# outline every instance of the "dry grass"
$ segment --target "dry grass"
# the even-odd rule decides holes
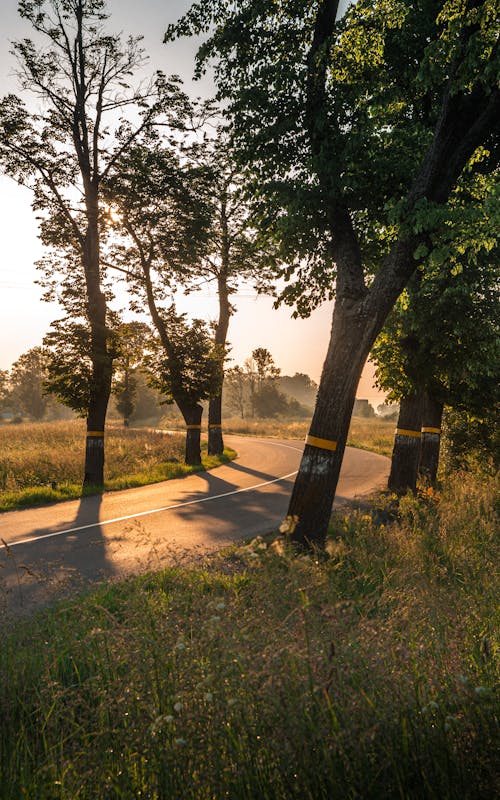
[[[93,800],[146,797],[156,800],[217,800],[221,799],[318,800],[336,797],[378,800],[475,800],[495,796],[498,773],[498,675],[500,656],[498,605],[497,485],[460,475],[439,496],[431,492],[404,498],[398,511],[389,496],[370,509],[338,514],[333,523],[327,557],[295,557],[282,543],[259,540],[222,554],[199,569],[173,569],[100,589],[73,606],[63,606],[4,636],[0,656],[0,799],[24,797]]]
[[[304,439],[309,430],[311,420],[296,420],[284,421],[269,419],[254,419],[242,420],[236,416],[224,420],[224,430],[229,433],[280,438]],[[365,449],[388,456],[392,453],[395,423],[377,419],[368,419],[360,417],[353,417],[351,423],[348,439],[348,445]]]
[[[64,422],[32,423],[0,426],[0,510],[28,506],[81,495],[84,462],[85,426],[82,420]],[[130,429],[108,426],[106,439],[105,488],[109,490],[138,486],[192,473],[196,468],[187,467],[183,462],[184,454],[184,433],[167,434],[146,429]],[[207,468],[220,463],[217,459],[207,458],[205,453],[203,466]],[[50,488],[54,482],[58,488]]]

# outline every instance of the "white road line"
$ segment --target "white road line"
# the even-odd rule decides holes
[[[270,485],[297,475],[297,471],[288,474],[269,481],[264,482],[247,487],[220,494],[183,502],[159,508],[136,513],[112,519],[94,522],[73,528],[49,533],[0,545],[0,549],[9,549],[16,546],[58,536],[66,535],[94,527],[98,527],[158,513],[165,511],[219,499],[240,493],[246,492]],[[295,450],[301,452],[300,448],[298,448],[276,442],[269,442],[269,440],[258,440],[277,446]]]

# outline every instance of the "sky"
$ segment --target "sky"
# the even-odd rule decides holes
[[[37,273],[34,264],[42,255],[43,249],[38,239],[37,224],[31,205],[31,192],[0,174],[0,212],[2,244],[0,259],[0,369],[7,369],[26,350],[40,343],[51,322],[61,316],[59,306],[41,301],[42,290],[36,285]],[[292,320],[290,308],[273,309],[272,298],[256,296],[251,287],[243,287],[233,299],[237,310],[232,318],[229,333],[231,348],[232,365],[242,363],[256,347],[267,347],[283,374],[306,373],[318,382],[326,353],[331,325],[332,303],[324,304],[306,320]],[[215,90],[209,76],[194,84],[192,78],[197,41],[186,39],[167,45],[162,44],[163,33],[169,23],[174,21],[191,5],[189,0],[108,0],[109,26],[112,31],[144,36],[143,44],[150,58],[148,73],[157,69],[181,75],[191,95],[211,96]],[[30,26],[17,15],[17,0],[1,0],[2,27],[0,37],[0,96],[18,91],[14,57],[9,53],[11,40],[31,36]],[[177,299],[178,308],[193,317],[214,319],[218,310],[214,288],[207,287],[200,293]],[[372,368],[367,364],[358,389],[358,397],[368,398],[375,407],[384,396],[373,387]]]

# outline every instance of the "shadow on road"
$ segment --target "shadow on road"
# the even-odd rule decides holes
[[[57,597],[68,595],[84,588],[91,581],[113,574],[113,566],[107,556],[107,546],[99,522],[102,496],[83,497],[79,503],[76,515],[60,524],[61,534],[46,536],[53,531],[42,528],[33,531],[30,538],[43,537],[39,541],[14,544],[0,551],[0,601],[7,611],[14,613],[45,605]]]

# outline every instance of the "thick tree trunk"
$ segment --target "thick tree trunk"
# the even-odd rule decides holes
[[[108,333],[106,323],[106,300],[101,288],[99,253],[98,206],[97,188],[91,186],[92,190],[87,189],[87,216],[88,222],[82,257],[86,280],[87,300],[87,311],[91,333],[91,346],[92,374],[87,422],[87,432],[85,456],[84,487],[92,487],[102,489],[104,482],[104,463],[105,459],[104,436],[107,409],[111,391],[112,369],[112,357],[108,349]]]
[[[208,442],[208,451],[209,455],[221,455],[224,450],[224,444],[222,430],[222,396],[220,393],[217,397],[210,399],[209,404]]]
[[[192,466],[201,464],[201,424],[203,409],[200,404],[190,405],[178,402],[177,404],[181,412],[186,425],[185,464]]]
[[[290,501],[287,518],[291,541],[302,547],[323,546],[327,530],[346,443],[355,397],[362,370],[372,344],[372,326],[363,311],[363,302],[343,300],[335,304],[331,337],[318,392],[316,405],[308,437]]]
[[[421,449],[419,469],[420,475],[432,485],[435,484],[438,470],[440,450],[442,417],[444,407],[442,402],[438,400],[429,393],[426,393],[424,400],[422,423],[422,429]]]
[[[416,490],[420,455],[423,400],[423,395],[420,393],[402,398],[400,405],[400,411],[395,436],[388,486],[390,490],[399,493]]]

